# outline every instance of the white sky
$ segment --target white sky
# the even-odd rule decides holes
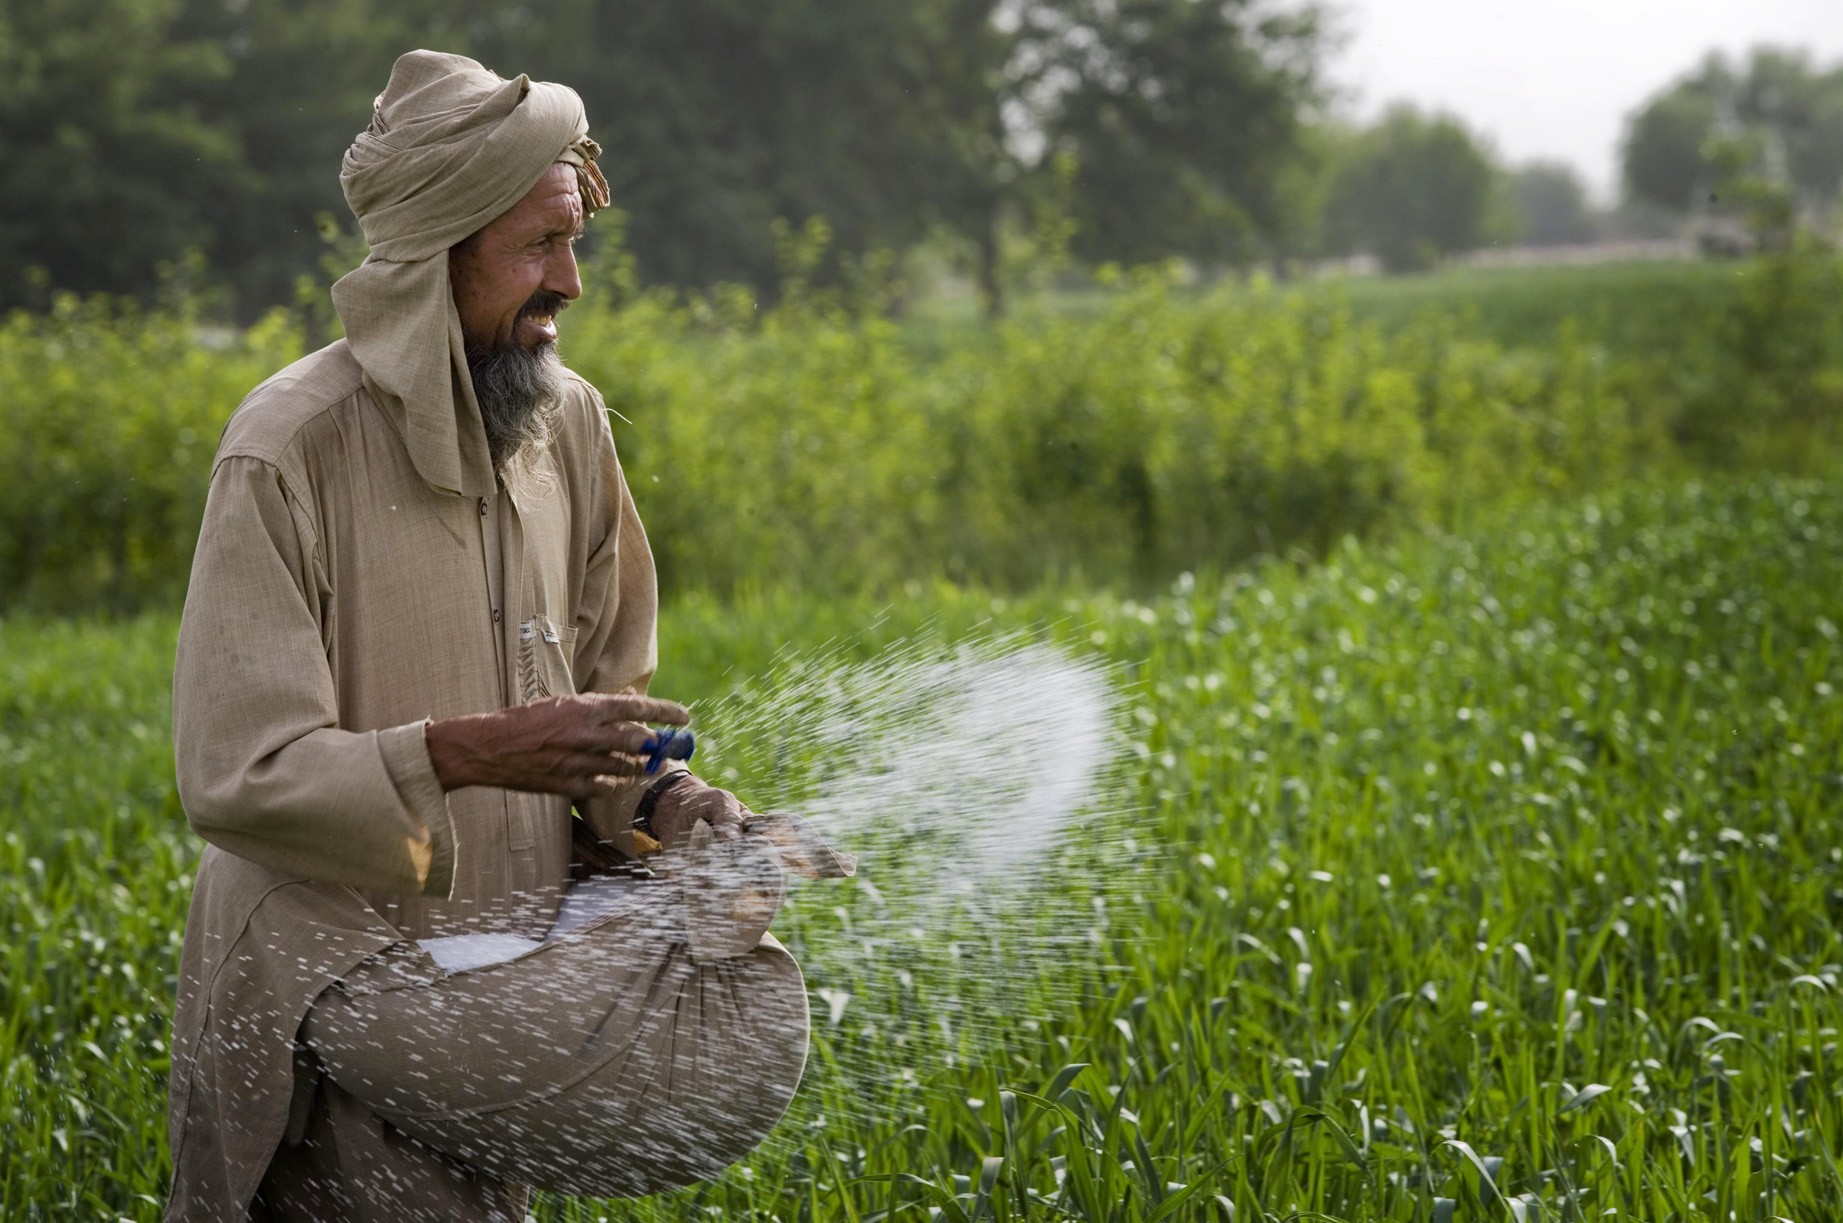
[[[1627,114],[1715,48],[1737,53],[1763,42],[1808,47],[1824,65],[1843,61],[1843,0],[1406,0],[1330,0],[1341,12],[1346,45],[1333,62],[1332,77],[1364,120],[1398,98],[1453,112],[1494,143],[1499,154],[1514,164],[1540,157],[1566,161],[1581,171],[1594,195],[1609,200],[1617,182],[1617,148]]]

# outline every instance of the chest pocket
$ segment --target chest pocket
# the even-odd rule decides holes
[[[577,633],[576,626],[558,626],[547,617],[539,615],[521,622],[519,633],[518,670],[521,700],[527,702],[553,696],[574,694],[576,690],[571,670]]]

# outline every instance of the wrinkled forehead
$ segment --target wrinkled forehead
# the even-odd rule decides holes
[[[575,167],[559,162],[552,165],[523,198],[494,224],[495,228],[504,226],[541,232],[560,230],[572,232],[583,224],[585,214]]]

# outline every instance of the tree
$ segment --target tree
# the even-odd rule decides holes
[[[1314,5],[1285,12],[1245,0],[1052,0],[1021,8],[1012,77],[1024,123],[1043,138],[1045,152],[1074,158],[1075,251],[1088,259],[1141,262],[1182,255],[1209,262],[1245,262],[1284,224],[1282,181],[1302,150],[1305,117],[1321,100],[1320,63],[1324,46],[1324,17]]]
[[[307,6],[291,0],[66,0],[56,5],[0,0],[0,160],[0,307],[33,302],[38,268],[52,287],[142,295],[156,287],[161,267],[195,251],[203,255],[217,282],[231,289],[246,318],[265,305],[289,299],[295,276],[313,267],[324,246],[319,219],[347,217],[337,177],[341,155],[364,125],[397,53],[419,43],[466,47],[440,16],[439,0],[332,0]]]
[[[1580,177],[1573,168],[1563,163],[1538,161],[1519,168],[1510,177],[1509,189],[1520,240],[1534,246],[1578,244],[1592,241],[1595,235],[1594,221]]]
[[[1501,174],[1486,151],[1459,120],[1443,115],[1424,115],[1410,104],[1396,104],[1370,129],[1356,133],[1338,154],[1330,189],[1326,225],[1334,248],[1372,253],[1391,271],[1421,270],[1446,255],[1478,247],[1486,238]]]
[[[1075,224],[1082,253],[1093,259],[1242,259],[1289,222],[1279,183],[1297,153],[1301,112],[1315,104],[1321,38],[1314,0],[1287,14],[1263,0],[661,0],[550,0],[541,6],[474,0],[67,0],[59,5],[0,0],[0,306],[29,299],[37,265],[54,286],[144,293],[163,262],[198,249],[246,316],[293,296],[295,278],[321,263],[329,221],[351,232],[336,173],[398,53],[419,45],[471,54],[498,71],[566,82],[582,93],[642,281],[698,286],[738,280],[772,293],[780,275],[776,228],[823,217],[833,253],[817,274],[838,277],[879,250],[898,251],[945,227],[966,237],[989,305],[1001,300],[1001,237],[1029,229],[1062,234]]]
[[[1717,114],[1716,97],[1700,82],[1681,85],[1657,97],[1629,119],[1623,153],[1623,168],[1626,191],[1632,198],[1680,213],[1688,212],[1710,188],[1709,169],[1703,157],[1703,145],[1714,128]],[[1716,60],[1707,67],[1711,70],[1724,71]]]
[[[1250,0],[852,0],[795,0],[767,7],[746,0],[577,0],[476,40],[577,84],[607,145],[610,182],[624,210],[643,278],[689,284],[735,279],[770,287],[776,278],[770,223],[824,215],[839,255],[906,246],[937,225],[957,231],[972,244],[982,294],[992,310],[1001,306],[1000,231],[1051,205],[1070,211],[1080,255],[1138,262],[1182,253],[1222,259],[1246,252],[1254,233],[1280,219],[1271,183],[1296,143],[1299,110],[1314,101],[1321,38],[1315,9],[1280,16]]]
[[[570,83],[584,98],[616,202],[628,215],[628,233],[643,280],[699,286],[732,279],[770,290],[778,278],[773,223],[823,217],[841,257],[911,244],[931,225],[963,209],[977,157],[966,149],[996,125],[997,107],[982,47],[991,4],[950,0],[789,0],[769,6],[745,0],[567,0],[539,11],[488,9],[470,28],[476,48],[492,63]]]
[[[313,268],[327,247],[321,222],[325,217],[349,233],[354,227],[338,181],[343,155],[357,133],[370,123],[373,99],[382,91],[397,55],[417,45],[467,53],[470,38],[439,0],[316,0],[311,5],[292,0],[190,0],[176,30],[222,50],[228,72],[193,84],[190,103],[212,118],[236,145],[239,170],[238,189],[208,205],[214,221],[206,254],[249,317],[271,303],[288,300],[296,277]]]
[[[1625,186],[1630,198],[1684,215],[1720,203],[1724,188],[1752,200],[1777,190],[1795,210],[1814,217],[1834,206],[1843,190],[1843,66],[1820,72],[1806,53],[1761,47],[1738,65],[1715,53],[1644,104],[1628,120],[1623,152]]]
[[[38,303],[42,277],[55,286],[81,291],[145,292],[155,286],[158,266],[193,247],[209,247],[215,230],[211,202],[235,194],[245,183],[236,140],[221,116],[202,113],[189,93],[195,82],[221,80],[231,73],[227,58],[217,43],[176,33],[182,0],[71,0],[57,5],[0,0],[0,219],[0,308]]]

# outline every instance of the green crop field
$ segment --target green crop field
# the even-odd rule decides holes
[[[1680,331],[1735,300],[1760,268],[1746,261],[1660,260],[1603,264],[1472,268],[1456,266],[1414,275],[1339,277],[1281,282],[1277,287],[1285,294],[1304,299],[1341,298],[1359,321],[1374,322],[1391,333],[1409,326],[1429,314],[1464,313],[1470,332],[1501,344],[1535,347],[1551,344],[1558,329],[1569,321],[1622,352],[1672,344]],[[981,326],[977,301],[969,293],[924,299],[910,311],[904,335],[918,350],[937,353],[979,344],[989,333]],[[1093,318],[1105,315],[1114,295],[1104,289],[1046,291],[1024,296],[1010,307],[1019,315]]]
[[[1741,295],[1760,269],[1753,263],[1698,260],[1491,268],[1450,268],[1418,275],[1362,277],[1343,281],[1340,287],[1357,316],[1394,330],[1430,312],[1463,311],[1480,333],[1506,345],[1540,346],[1552,342],[1557,330],[1570,320],[1617,352],[1628,352],[1669,347],[1676,333]]]
[[[979,1043],[892,1040],[903,1019],[867,990],[837,1026],[818,1002],[810,1088],[765,1150],[715,1184],[645,1204],[540,1203],[540,1218],[1016,1219],[1826,1219],[1843,1217],[1840,911],[1843,907],[1843,642],[1843,494],[1834,483],[1756,477],[1558,502],[1483,533],[1336,547],[1321,566],[1268,565],[1224,582],[1181,581],[1155,597],[989,596],[916,585],[894,601],[682,597],[665,609],[661,692],[710,702],[783,657],[845,638],[859,657],[892,642],[1021,629],[1112,660],[1125,693],[1117,815],[1132,832],[1079,939],[1018,967],[1016,1019]],[[166,1178],[162,1115],[169,999],[195,851],[172,792],[166,692],[175,621],[158,615],[120,623],[0,620],[0,956],[0,1217],[153,1219]],[[787,937],[816,944],[870,897],[849,892],[844,914],[795,913]],[[1045,933],[1021,910],[1010,932],[1023,946]]]

